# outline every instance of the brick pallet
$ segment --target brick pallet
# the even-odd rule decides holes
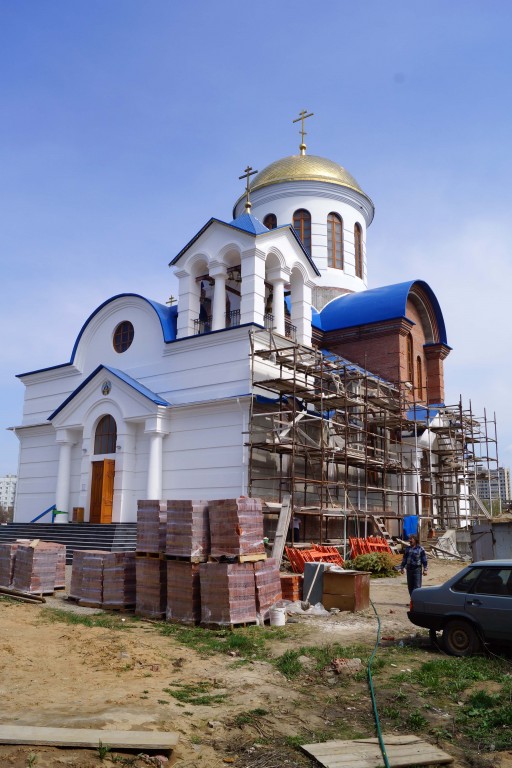
[[[263,526],[263,517],[261,499],[240,497],[236,499],[216,500],[209,502],[209,510],[211,545],[211,556],[215,558],[251,555],[265,554]]]
[[[162,618],[166,615],[167,605],[167,562],[162,559],[136,557],[136,614],[146,618]]]
[[[103,567],[103,588],[102,607],[109,609],[121,609],[135,606],[136,600],[136,589],[135,552],[111,552],[106,554]]]
[[[49,542],[35,541],[30,544],[18,544],[15,554],[12,582],[13,588],[21,591],[42,594],[53,594],[57,583],[57,573],[59,564],[59,582],[63,582],[62,571],[62,562],[65,562],[65,545]]]
[[[210,551],[210,537],[209,510],[207,501],[196,501],[187,500],[183,501],[167,501],[167,523],[166,546],[165,551],[167,556],[194,559],[195,561],[206,560]]]
[[[201,596],[201,623],[207,625],[229,626],[244,623],[255,623],[257,619],[255,582],[253,564],[244,564],[206,563],[199,565]]]
[[[0,543],[0,586],[10,587],[13,579],[15,557],[16,551],[19,545],[16,543]]]
[[[146,553],[164,553],[166,545],[167,512],[165,503],[158,500],[139,500],[137,503],[137,543],[136,548],[137,552]]]
[[[166,615],[167,621],[178,622],[188,624],[198,624],[201,619],[201,594],[199,564],[184,561],[170,560],[167,563],[167,606]]]
[[[271,558],[264,561],[255,562],[253,566],[254,572],[256,595],[256,603],[257,611],[262,617],[266,621],[269,617],[270,608],[277,602],[282,599],[282,591],[278,565],[275,559]]]

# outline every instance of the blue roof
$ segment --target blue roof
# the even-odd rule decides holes
[[[108,299],[96,308],[84,323],[77,337],[73,347],[69,363],[67,363],[27,372],[17,375],[18,378],[42,371],[60,368],[68,365],[73,364],[78,346],[82,336],[86,328],[95,315],[110,303],[120,298],[129,297],[133,297],[138,298],[148,303],[155,311],[159,319],[161,325],[164,342],[176,341],[177,331],[177,321],[178,309],[177,305],[169,306],[164,305],[146,298],[138,294],[132,293],[123,293],[114,296]]]
[[[249,213],[244,213],[239,216],[230,222],[230,226],[243,230],[255,235],[262,234],[270,230],[255,216]]]
[[[406,282],[350,294],[345,294],[332,300],[320,311],[320,318],[321,328],[325,331],[331,331],[406,317],[406,304],[412,287],[416,285],[421,288],[429,300],[436,319],[440,343],[447,344],[445,325],[440,306],[434,293],[427,283],[419,279]]]
[[[131,387],[156,405],[167,406],[171,404],[162,398],[157,394],[153,392],[139,382],[120,370],[112,367],[101,364],[74,390],[52,414],[47,418],[50,422],[67,404],[72,401],[79,392],[84,389],[91,380],[97,375],[99,371],[104,370],[123,381]]]

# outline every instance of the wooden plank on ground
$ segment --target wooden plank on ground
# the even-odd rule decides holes
[[[97,749],[99,742],[112,748],[123,749],[139,749],[145,751],[172,751],[179,739],[179,734],[174,732],[148,731],[127,731],[56,727],[43,727],[22,725],[0,724],[0,744],[30,745]]]
[[[303,745],[302,749],[315,758],[319,763],[327,768],[384,768],[384,762],[381,752],[378,738],[356,740],[337,740],[314,744]],[[384,735],[383,738],[389,763],[392,768],[408,768],[412,765],[437,765],[453,763],[454,758],[442,750],[415,736],[404,736]]]

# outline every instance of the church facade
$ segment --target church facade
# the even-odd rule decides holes
[[[368,290],[366,234],[374,215],[374,204],[352,176],[336,162],[308,154],[302,144],[300,154],[278,160],[250,179],[247,171],[247,193],[236,202],[230,222],[211,218],[170,263],[179,283],[178,305],[171,306],[128,292],[109,298],[85,320],[67,363],[18,375],[25,388],[23,420],[15,429],[20,445],[15,521],[27,523],[51,505],[70,515],[74,507],[85,510],[85,521],[106,523],[135,521],[138,499],[230,498],[252,492],[250,434],[257,399],[263,397],[259,381],[286,377],[271,349],[321,350],[320,355],[333,355],[371,373],[372,379],[404,388],[408,400],[427,405],[444,402],[443,362],[449,351],[441,309],[430,287],[420,279]],[[323,417],[326,412],[302,398],[300,408]],[[268,495],[276,502],[285,489],[269,484]],[[379,440],[397,439],[387,427],[379,426]],[[361,507],[360,495],[349,493],[351,507]],[[254,356],[255,345],[270,354]],[[271,460],[282,468],[290,458]],[[368,472],[368,466],[359,465],[355,473]],[[300,402],[294,391],[287,401]]]

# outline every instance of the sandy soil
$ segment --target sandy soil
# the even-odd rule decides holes
[[[312,677],[308,685],[293,685],[268,662],[253,660],[241,667],[239,658],[226,655],[206,656],[157,633],[153,625],[140,621],[124,631],[46,621],[43,606],[0,602],[0,688],[3,724],[81,727],[100,729],[160,730],[180,733],[180,740],[174,756],[177,766],[219,768],[227,764],[265,766],[272,764],[259,756],[257,741],[268,742],[309,730],[320,731],[328,720],[329,687],[342,684],[339,679]],[[359,614],[340,613],[326,617],[298,617],[288,625],[284,642],[277,639],[273,651],[279,655],[287,648],[338,642],[347,645],[375,642],[378,622],[372,609]],[[417,632],[407,619],[408,595],[404,576],[393,579],[371,580],[371,598],[380,617],[382,638],[385,643],[405,642]],[[50,768],[69,765],[79,768],[116,765],[109,757],[101,763],[96,751],[0,746],[0,766]],[[205,681],[213,685],[212,692],[226,695],[224,702],[208,706],[182,704],[164,690],[174,683],[198,684]],[[424,584],[440,583],[464,566],[454,561],[433,561]],[[269,712],[255,724],[243,728],[233,723],[237,715],[259,707]],[[279,765],[311,765],[307,758],[282,752]],[[62,593],[48,601],[47,605],[77,610]],[[139,762],[125,763],[140,766],[150,764],[139,758]],[[345,718],[350,722],[349,706]],[[470,765],[462,761],[453,765]]]

